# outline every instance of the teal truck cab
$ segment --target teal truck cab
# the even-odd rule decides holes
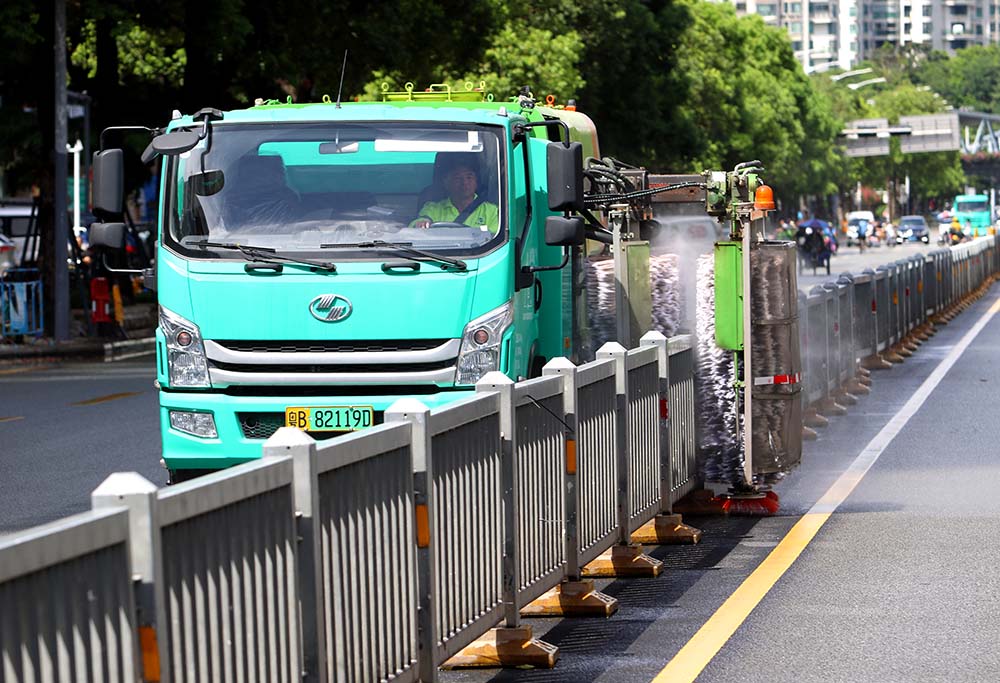
[[[456,102],[447,94],[406,102],[291,104],[268,102],[240,111],[203,110],[194,116],[176,116],[164,130],[157,130],[143,159],[162,158],[161,204],[155,266],[144,278],[158,292],[159,314],[156,349],[163,459],[173,481],[260,457],[262,442],[282,426],[297,426],[319,439],[379,423],[386,408],[402,396],[415,396],[432,408],[472,394],[477,379],[496,369],[514,378],[537,375],[548,358],[580,355],[580,321],[587,317],[577,276],[586,223],[570,213],[583,211],[583,156],[598,157],[596,130],[588,117],[574,111],[519,102]],[[102,221],[91,227],[91,243],[113,252],[124,243],[120,223],[122,150],[107,148],[95,154],[95,212]],[[449,172],[463,166],[464,198],[454,194]]]

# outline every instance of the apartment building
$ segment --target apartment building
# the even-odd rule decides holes
[[[807,71],[821,71],[832,68],[849,69],[883,45],[930,44],[933,48],[950,52],[967,47],[1000,42],[1000,0],[732,0],[739,14],[758,14],[770,25],[783,28],[788,32],[796,55]]]

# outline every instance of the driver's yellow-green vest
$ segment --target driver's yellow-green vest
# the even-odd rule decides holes
[[[454,222],[460,212],[448,197],[441,200],[425,202],[419,213],[418,218],[426,218],[432,222]],[[499,226],[499,211],[497,205],[490,202],[483,202],[464,220],[464,224],[471,227],[480,227],[484,226],[493,234],[497,233]]]

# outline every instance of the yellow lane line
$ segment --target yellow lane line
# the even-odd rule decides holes
[[[829,518],[854,490],[885,449],[919,409],[962,354],[993,316],[1000,312],[999,297],[931,373],[901,409],[894,415],[822,497],[792,528],[775,548],[754,571],[720,607],[653,680],[652,683],[690,683],[694,681],[776,583],[791,566]]]
[[[720,607],[713,615],[657,676],[653,679],[653,683],[680,683],[694,680],[708,664],[774,585],[798,557],[832,513],[808,513],[798,521],[779,544],[758,567]]]
[[[22,420],[25,418],[22,416],[12,416],[10,417],[0,417],[0,423],[12,422]]]
[[[88,406],[108,402],[119,399],[138,395],[142,392],[121,392],[73,403],[70,405],[77,406]]]
[[[24,373],[39,370],[52,368],[52,365],[34,365],[30,366],[17,368],[0,369],[0,376],[5,375],[11,375]]]

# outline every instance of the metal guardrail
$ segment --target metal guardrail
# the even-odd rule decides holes
[[[898,260],[858,274],[843,274],[836,280],[812,288],[808,295],[799,297],[800,316],[806,323],[801,333],[804,373],[803,406],[821,414],[837,411],[836,400],[856,385],[858,369],[863,362],[882,368],[887,359],[899,362],[910,353],[910,342],[934,318],[951,309],[1000,269],[1000,237],[990,235],[972,242]]]
[[[129,518],[126,509],[118,508],[86,512],[0,540],[0,680],[15,682],[94,681],[131,682],[138,679],[139,665],[132,574],[128,552]]]
[[[688,337],[669,340],[650,332],[637,350],[606,344],[598,360],[578,367],[563,358],[549,362],[542,378],[516,383],[494,372],[479,382],[477,395],[431,411],[414,398],[398,401],[386,414],[387,424],[318,445],[303,433],[284,428],[264,445],[264,459],[161,491],[135,474],[114,474],[93,493],[94,511],[0,541],[0,671],[8,680],[60,680],[77,671],[81,680],[173,680],[434,681],[440,664],[502,621],[517,627],[519,607],[565,580],[579,579],[584,566],[670,506],[697,484],[694,435],[693,345]],[[800,297],[799,330],[804,359],[802,403],[821,408],[856,378],[859,362],[891,351],[927,321],[949,312],[1000,267],[1000,243],[993,236],[839,279]]]

